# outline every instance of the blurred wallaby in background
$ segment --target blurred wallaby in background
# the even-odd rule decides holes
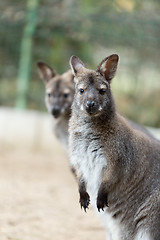
[[[37,64],[38,68],[38,71],[45,84],[45,102],[48,112],[52,114],[55,120],[55,122],[54,131],[57,137],[61,142],[66,151],[68,152],[68,124],[71,112],[71,105],[73,100],[74,94],[74,86],[73,75],[71,71],[72,70],[70,70],[66,72],[61,75],[57,74],[51,67],[46,64],[42,62],[38,62]]]

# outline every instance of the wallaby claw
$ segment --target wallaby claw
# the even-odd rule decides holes
[[[82,209],[83,208],[85,212],[86,212],[86,211],[89,207],[90,202],[90,198],[87,192],[86,191],[85,195],[80,196],[80,200],[79,200],[81,208]]]
[[[104,211],[105,206],[106,207],[109,207],[108,204],[107,196],[105,195],[100,195],[102,196],[98,195],[97,200],[97,208],[100,213],[100,210]]]
[[[82,209],[82,207],[87,214],[87,209],[89,209],[88,205],[87,207],[83,206],[82,205],[83,204],[79,204],[81,205],[81,210]]]

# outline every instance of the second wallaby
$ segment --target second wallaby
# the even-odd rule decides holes
[[[111,83],[116,72],[119,58],[117,54],[113,54],[104,59],[100,64],[96,70],[87,69],[82,61],[77,56],[72,56],[70,62],[76,85],[74,99],[72,107],[72,115],[70,120],[69,129],[70,163],[72,167],[75,171],[79,187],[80,201],[81,207],[86,210],[90,203],[99,211],[108,230],[108,240],[160,240],[160,142],[133,128],[124,117],[117,112],[111,90]]]
[[[55,124],[54,129],[55,134],[62,144],[65,150],[68,152],[68,124],[71,113],[71,106],[73,99],[75,85],[74,87],[73,75],[71,70],[69,70],[61,75],[56,73],[57,72],[50,67],[50,66],[45,63],[41,62],[38,62],[37,64],[40,77],[42,78],[45,84],[46,93],[45,96],[45,102],[48,112],[52,114],[53,115]]]

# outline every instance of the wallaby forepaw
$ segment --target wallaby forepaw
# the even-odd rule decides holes
[[[107,195],[106,194],[102,195],[98,195],[97,200],[97,208],[100,213],[100,210],[104,211],[104,208],[107,207],[108,207],[108,202]]]
[[[79,200],[81,208],[82,209],[83,208],[86,213],[86,209],[88,209],[89,208],[90,200],[89,194],[86,192],[84,193],[82,194],[84,195],[80,195],[80,200]]]

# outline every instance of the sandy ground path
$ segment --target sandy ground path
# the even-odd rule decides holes
[[[87,214],[80,209],[78,201],[78,193],[75,181],[69,169],[66,157],[61,150],[56,152],[43,152],[39,150],[30,152],[19,150],[8,150],[0,149],[0,240],[90,240],[105,239],[105,233],[96,214],[90,209]]]
[[[105,232],[98,217],[90,208],[86,215],[80,208],[77,185],[74,178],[70,172],[67,159],[59,143],[54,137],[51,129],[53,118],[50,119],[48,114],[42,113],[35,111],[25,111],[9,108],[0,107],[0,240],[105,240]],[[160,140],[160,129],[150,129],[156,135]]]

